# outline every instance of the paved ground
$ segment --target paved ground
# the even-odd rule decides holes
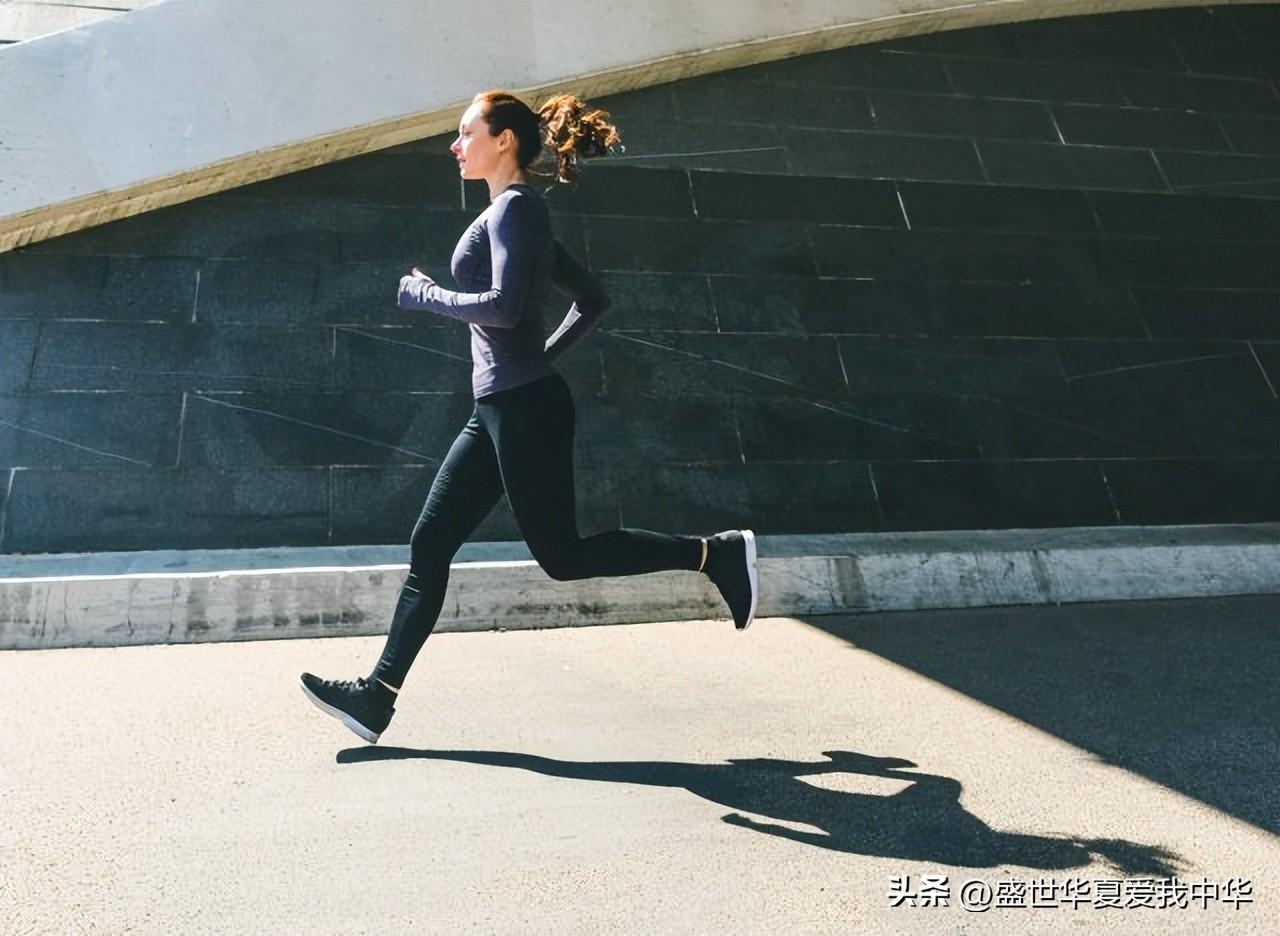
[[[1268,598],[761,620],[745,636],[715,622],[433,637],[381,745],[370,748],[306,703],[295,685],[298,670],[353,675],[365,672],[381,645],[372,638],[0,653],[0,933],[373,933],[430,932],[825,933],[1054,932],[1273,933],[1280,910],[1280,600]],[[918,894],[924,874],[947,877],[950,906],[892,906],[890,876],[907,876]],[[1017,905],[1032,902],[1017,886],[1044,879],[1036,907],[961,908],[961,886],[980,903],[983,885]],[[1234,910],[1227,881],[1247,878],[1253,900]],[[1097,907],[1114,899],[1123,904],[1185,899],[1187,908]]]

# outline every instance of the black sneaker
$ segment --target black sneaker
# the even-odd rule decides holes
[[[757,558],[754,532],[748,530],[722,532],[708,540],[708,554],[704,570],[719,590],[731,612],[736,628],[741,631],[747,630],[754,618],[758,597]]]
[[[352,681],[323,680],[305,671],[300,678],[300,684],[304,693],[319,709],[338,719],[365,741],[375,744],[394,713],[394,704],[386,698],[392,694],[389,690],[363,678]]]

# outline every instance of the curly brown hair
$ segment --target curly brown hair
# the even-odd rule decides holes
[[[556,181],[569,184],[576,182],[581,169],[580,160],[607,155],[622,146],[621,135],[607,111],[590,106],[572,93],[556,94],[541,105],[536,112],[512,94],[498,89],[477,94],[472,103],[483,103],[482,114],[493,137],[510,128],[517,139],[517,162],[521,169],[530,169],[546,146],[556,162],[552,173]]]

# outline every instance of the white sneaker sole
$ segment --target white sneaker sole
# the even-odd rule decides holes
[[[754,532],[750,530],[742,530],[743,535],[751,594],[751,603],[747,619],[741,630],[744,631],[749,628],[754,619],[757,607],[758,595],[757,552]]]
[[[348,714],[326,703],[316,696],[300,679],[299,684],[303,692],[312,703],[323,712],[339,720],[347,727],[365,741],[376,744],[381,734],[372,732]]]

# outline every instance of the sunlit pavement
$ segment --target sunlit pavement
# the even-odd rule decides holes
[[[744,635],[724,621],[436,636],[427,644],[380,745],[369,746],[306,702],[296,685],[299,670],[346,677],[366,674],[382,645],[378,638],[0,653],[1,933],[272,933],[547,932],[708,933],[991,932],[1274,933],[1280,906],[1280,602],[1271,597],[759,621]]]

